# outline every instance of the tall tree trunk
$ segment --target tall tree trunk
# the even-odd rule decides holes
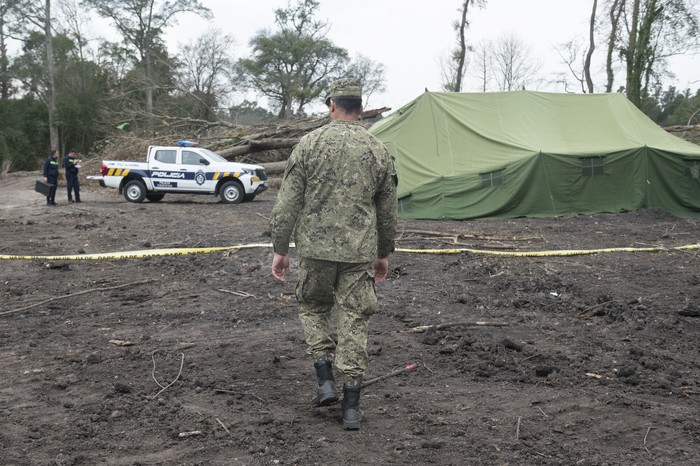
[[[613,55],[619,41],[619,23],[620,17],[625,8],[625,0],[614,0],[610,8],[610,16],[611,28],[610,35],[608,39],[608,43],[606,61],[606,69],[607,79],[605,92],[609,93],[612,92],[612,87],[614,83]]]
[[[590,19],[589,32],[589,48],[584,61],[584,72],[585,78],[589,93],[594,93],[594,86],[593,81],[591,75],[591,61],[593,53],[595,49],[595,42],[594,33],[596,20],[597,0],[594,0]]]
[[[639,28],[640,0],[633,0],[633,6],[631,24],[628,43],[625,52],[626,68],[627,72],[626,85],[626,93],[627,97],[635,106],[639,107],[641,100],[639,93],[640,85],[640,78],[637,65],[638,61],[638,56],[637,52]]]
[[[9,5],[0,7],[0,100],[4,101],[9,99],[10,91],[9,59],[8,57],[7,48],[5,28],[6,22],[6,16],[9,10]]]
[[[648,94],[648,84],[653,74],[654,66],[657,56],[657,51],[658,43],[654,39],[654,26],[661,19],[664,8],[664,4],[658,0],[646,0],[646,6],[643,17],[640,20],[638,35],[635,65],[638,78],[638,91],[640,106],[642,101]]]
[[[145,54],[146,87],[146,110],[148,121],[148,129],[150,134],[154,134],[154,126],[153,103],[153,83],[151,59],[151,53],[150,49],[146,49]]]
[[[47,63],[46,67],[47,77],[47,101],[50,139],[50,149],[59,149],[59,145],[58,130],[54,122],[56,110],[56,93],[55,88],[54,65],[51,27],[50,0],[46,0],[45,5],[45,39],[46,57]]]
[[[466,39],[467,17],[468,8],[470,3],[473,3],[473,0],[465,0],[463,4],[462,14],[459,26],[459,35],[458,33],[459,47],[455,55],[456,66],[453,89],[454,92],[461,92],[464,78],[466,56],[467,48]]]

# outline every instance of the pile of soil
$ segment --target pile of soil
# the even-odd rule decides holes
[[[97,187],[84,186],[81,203],[46,207],[44,198],[33,192],[33,175],[0,179],[0,254],[36,257],[0,261],[0,463],[18,465],[159,465],[496,464],[665,465],[700,464],[700,305],[698,249],[672,249],[700,243],[700,220],[649,210],[621,214],[545,219],[485,220],[460,222],[400,221],[397,246],[405,250],[471,249],[450,254],[398,252],[391,256],[389,281],[379,288],[380,310],[371,323],[369,380],[415,363],[415,369],[365,387],[362,402],[365,418],[360,432],[343,431],[339,406],[311,409],[315,380],[297,317],[294,295],[295,275],[284,285],[269,275],[271,250],[263,246],[194,254],[142,257],[137,251],[166,248],[254,245],[269,242],[268,217],[277,193],[274,188],[249,203],[226,206],[213,197],[168,195],[159,203],[132,204]],[[647,248],[643,251],[513,256],[493,253],[607,249],[611,248]],[[40,256],[124,252],[129,258],[102,257],[96,260],[46,260]],[[298,257],[292,253],[293,273],[297,272]]]

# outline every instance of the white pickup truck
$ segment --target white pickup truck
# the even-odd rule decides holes
[[[117,161],[103,161],[100,175],[86,177],[98,181],[102,187],[116,188],[123,194],[127,201],[139,203],[146,199],[152,202],[159,202],[166,193],[211,194],[219,196],[224,203],[235,204],[245,201],[250,201],[269,187],[265,170],[262,166],[231,162],[211,151],[203,148],[193,147],[191,143],[185,143],[179,146],[148,146],[147,162]]]

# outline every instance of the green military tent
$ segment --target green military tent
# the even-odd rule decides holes
[[[517,91],[490,93],[425,93],[372,126],[370,131],[384,143],[395,158],[398,176],[399,215],[405,218],[440,219],[465,219],[485,217],[543,217],[629,211],[641,208],[658,208],[680,216],[700,215],[700,147],[668,133],[650,120],[621,94],[569,94]]]

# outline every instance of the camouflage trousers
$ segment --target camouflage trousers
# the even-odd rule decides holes
[[[354,378],[362,377],[368,366],[367,345],[369,318],[378,308],[372,263],[345,263],[302,258],[300,262],[300,274],[296,289],[296,296],[299,306],[299,317],[304,331],[307,344],[307,352],[317,358],[330,353],[335,353],[335,364],[338,370],[347,377]],[[331,313],[336,310],[337,330],[337,345],[331,336]]]

